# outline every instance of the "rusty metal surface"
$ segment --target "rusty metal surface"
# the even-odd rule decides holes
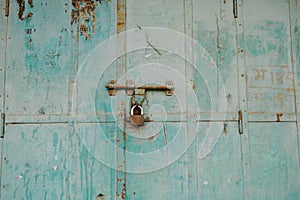
[[[172,1],[158,0],[149,1],[119,0],[55,0],[51,1],[35,0],[0,1],[0,80],[1,148],[0,199],[199,199],[300,199],[300,121],[300,53],[300,0],[261,0],[243,1],[176,0]],[[133,97],[143,107],[144,126],[135,126],[131,120],[131,112],[133,89],[145,89]],[[165,92],[152,90],[172,90],[172,95],[167,96]],[[165,83],[171,79],[175,87]]]

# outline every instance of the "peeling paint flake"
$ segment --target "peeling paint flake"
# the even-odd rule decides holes
[[[17,4],[18,2],[19,8],[18,15],[18,19],[23,21],[24,20],[30,18],[33,14],[30,10],[24,17],[24,13],[26,9],[26,1],[24,0],[16,0]],[[30,8],[33,8],[34,7],[33,2],[33,0],[28,0],[28,4]]]
[[[85,39],[91,38],[92,33],[95,33],[97,21],[96,14],[96,9],[98,5],[103,3],[103,0],[95,0],[97,1],[89,0],[72,0],[72,4],[73,8],[71,14],[71,25],[75,25],[75,26],[79,24],[79,31],[80,35],[83,35]]]

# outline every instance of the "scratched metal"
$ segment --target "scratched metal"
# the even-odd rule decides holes
[[[163,0],[143,1],[126,0],[102,1],[80,0],[22,1],[10,1],[9,16],[5,17],[5,1],[0,1],[0,113],[6,113],[5,135],[1,142],[1,199],[250,199],[300,199],[299,133],[300,85],[300,38],[300,0],[279,0],[247,1],[237,0],[236,19],[233,12],[233,1],[185,0],[167,1]],[[169,80],[173,81],[175,88],[173,96],[166,96],[164,92],[147,92],[145,97],[136,95],[138,100],[143,102],[145,114],[149,119],[143,127],[135,127],[129,121],[130,97],[123,91],[118,91],[115,97],[110,97],[104,87],[111,79],[123,85],[129,78],[137,84],[153,83],[163,85]],[[173,41],[178,47],[171,49],[164,49],[170,37],[152,31],[146,27],[162,27],[183,33],[194,39],[182,38]],[[83,91],[84,83],[80,73],[86,73],[86,82],[94,76],[94,71],[86,71],[90,65],[105,70]],[[131,29],[136,35],[118,35],[113,43],[105,43],[107,38]],[[130,40],[135,36],[142,45],[139,50],[127,52],[133,45]],[[202,76],[198,70],[208,71],[214,64],[217,68],[206,76]],[[102,60],[109,56],[114,57],[107,66],[102,66]],[[211,92],[216,94],[217,106],[213,106]],[[138,156],[154,154],[154,158],[146,160]],[[238,122],[238,110],[243,114],[243,122]],[[225,90],[225,101],[221,100],[223,83]],[[210,62],[203,61],[204,50],[208,58]],[[222,121],[222,115],[226,112],[226,121]],[[200,44],[203,49],[197,48],[196,43]],[[103,48],[102,43],[111,45]],[[181,58],[178,52],[184,52]],[[214,130],[221,127],[221,132]]]

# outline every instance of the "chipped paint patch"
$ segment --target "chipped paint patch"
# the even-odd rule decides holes
[[[95,0],[97,1],[89,0],[72,0],[72,4],[73,8],[71,14],[71,25],[77,26],[79,23],[79,34],[83,36],[86,40],[87,39],[91,38],[92,34],[94,34],[96,29],[97,20],[96,15],[96,8],[98,7],[99,3],[102,4],[103,0]]]
[[[24,20],[29,18],[34,14],[31,11],[27,12],[27,15],[26,13],[24,17],[24,13],[26,9],[26,4],[25,0],[16,0],[16,1],[18,4],[19,8],[18,15],[18,19],[20,20]],[[33,0],[28,0],[28,4],[30,8],[33,8],[34,7],[33,3]]]

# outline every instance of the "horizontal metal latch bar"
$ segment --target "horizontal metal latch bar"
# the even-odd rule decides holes
[[[161,91],[168,90],[174,90],[174,86],[168,85],[170,86],[158,85],[149,85],[133,86],[123,85],[111,84],[107,84],[105,87],[108,89],[113,89],[120,90],[124,89],[125,90],[140,89],[151,90],[163,90]]]
[[[109,91],[109,95],[114,97],[116,90],[126,90],[128,95],[132,95],[137,94],[139,95],[144,93],[146,90],[159,91],[166,91],[166,95],[170,96],[173,94],[174,86],[173,82],[172,81],[168,81],[167,80],[166,85],[145,85],[137,84],[136,86],[132,80],[128,80],[126,85],[122,85],[116,84],[117,83],[113,80],[112,80],[105,86]]]

